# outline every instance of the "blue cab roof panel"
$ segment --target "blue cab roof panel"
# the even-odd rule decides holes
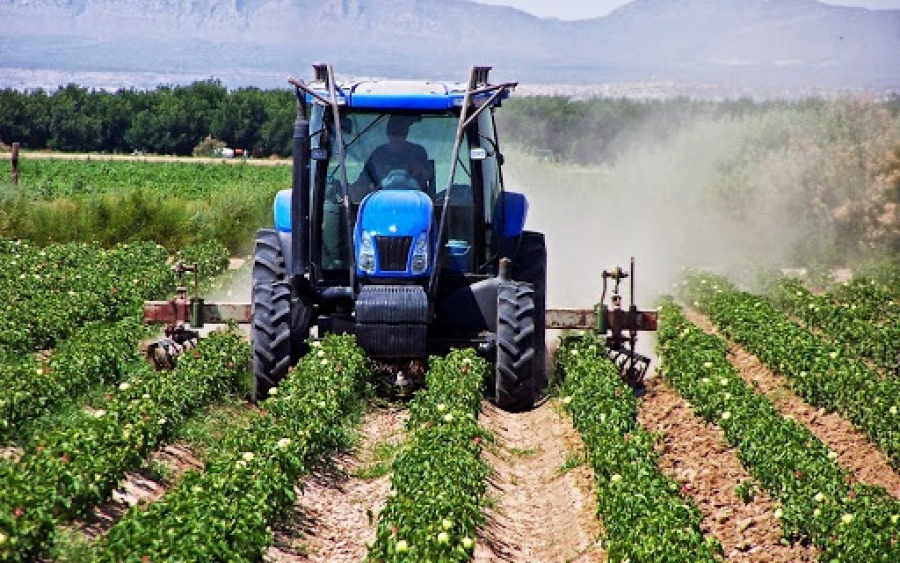
[[[439,111],[462,107],[466,89],[464,83],[445,83],[441,82],[385,80],[386,81],[367,81],[344,85],[337,85],[336,90],[339,105],[359,109],[384,110],[426,110]],[[327,90],[314,86],[316,91],[327,99],[328,95]],[[486,101],[491,94],[481,94],[477,97]],[[312,96],[307,95],[308,101],[313,102]],[[508,98],[508,91],[500,97]]]

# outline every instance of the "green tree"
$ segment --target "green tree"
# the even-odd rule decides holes
[[[254,145],[254,149],[258,149],[265,154],[275,154],[285,157],[290,155],[292,150],[293,126],[296,117],[297,103],[293,90],[279,89],[266,92],[265,99],[266,117],[259,130],[259,142]]]
[[[253,88],[235,90],[218,105],[212,116],[211,125],[211,132],[214,138],[224,140],[229,146],[244,148],[249,148],[255,145],[260,139],[259,131],[266,118],[266,109],[263,95],[260,90]]]
[[[55,150],[68,151],[84,151],[97,150],[102,144],[102,132],[103,126],[100,118],[94,114],[88,89],[72,84],[58,89],[52,96],[51,105],[50,130],[51,134],[48,145]]]
[[[8,144],[19,142],[25,148],[36,149],[45,147],[49,138],[50,113],[49,108],[49,98],[46,92],[42,90],[35,90],[28,92],[21,92],[11,88],[0,90],[0,140]]]

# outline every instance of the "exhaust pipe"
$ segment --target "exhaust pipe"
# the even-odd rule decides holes
[[[297,107],[297,116],[294,127],[292,150],[292,178],[291,223],[292,235],[291,262],[288,266],[290,277],[301,276],[308,272],[310,252],[307,234],[310,229],[310,158],[311,150],[310,123],[306,116],[307,107],[305,93],[298,88],[297,93],[298,102]]]

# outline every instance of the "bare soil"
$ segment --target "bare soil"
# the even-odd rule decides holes
[[[364,415],[358,446],[350,452],[339,452],[332,457],[329,463],[301,481],[298,487],[298,498],[290,517],[275,532],[275,545],[267,550],[265,561],[283,563],[312,561],[319,562],[359,562],[365,558],[368,551],[367,544],[374,540],[379,513],[384,506],[390,487],[390,472],[374,478],[365,478],[358,475],[375,461],[376,449],[380,446],[401,444],[405,436],[404,428],[408,411],[382,407],[374,407]]]
[[[840,415],[810,405],[792,391],[784,377],[774,373],[758,359],[739,345],[729,342],[729,351],[732,363],[738,368],[743,379],[767,396],[781,414],[790,416],[807,427],[820,441],[837,453],[839,464],[851,471],[854,481],[884,487],[894,498],[900,498],[900,475],[892,467],[889,460],[866,436]],[[688,312],[690,320],[709,333],[718,334],[715,328],[709,320],[695,312]]]
[[[573,456],[580,456],[583,449],[579,436],[572,426],[550,402],[527,413],[507,413],[486,403],[480,418],[481,424],[496,435],[496,444],[485,451],[486,458],[493,468],[489,492],[493,502],[487,513],[487,525],[480,531],[473,561],[478,562],[498,561],[521,562],[594,562],[607,560],[599,544],[601,528],[597,518],[592,473],[584,463],[567,470],[567,461]]]
[[[704,515],[702,523],[703,531],[717,538],[723,546],[727,562],[810,562],[816,560],[818,550],[798,545],[783,545],[780,524],[774,517],[773,503],[767,494],[758,491],[750,502],[744,503],[736,493],[737,485],[752,478],[741,464],[734,448],[728,446],[722,431],[691,412],[678,392],[657,377],[648,382],[647,392],[640,404],[639,421],[647,431],[662,433],[660,468],[682,485],[683,492],[689,496]]]

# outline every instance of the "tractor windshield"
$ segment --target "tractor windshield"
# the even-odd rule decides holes
[[[376,189],[387,187],[404,187],[401,182],[412,188],[419,189],[432,196],[446,185],[451,171],[451,161],[458,119],[455,114],[419,115],[357,113],[344,116],[342,122],[347,179],[352,203],[359,203],[364,196]],[[329,176],[338,184],[342,177],[337,147],[332,147],[331,155],[335,155],[330,165]],[[469,171],[465,165],[460,165],[456,172],[456,182],[471,185]]]
[[[350,206],[354,213],[364,197],[377,189],[417,189],[427,194],[438,204],[443,203],[446,188],[450,179],[453,151],[459,116],[450,112],[437,114],[413,115],[398,113],[348,113],[342,116],[341,123]],[[337,135],[328,134],[330,160],[327,165],[326,185],[322,234],[322,267],[327,270],[346,268],[351,246],[346,239],[340,204],[344,172],[341,168]],[[468,149],[463,148],[455,174],[452,195],[463,202],[467,209],[449,215],[447,234],[451,237],[473,239],[472,178]],[[323,119],[326,128],[332,123],[330,119]]]

